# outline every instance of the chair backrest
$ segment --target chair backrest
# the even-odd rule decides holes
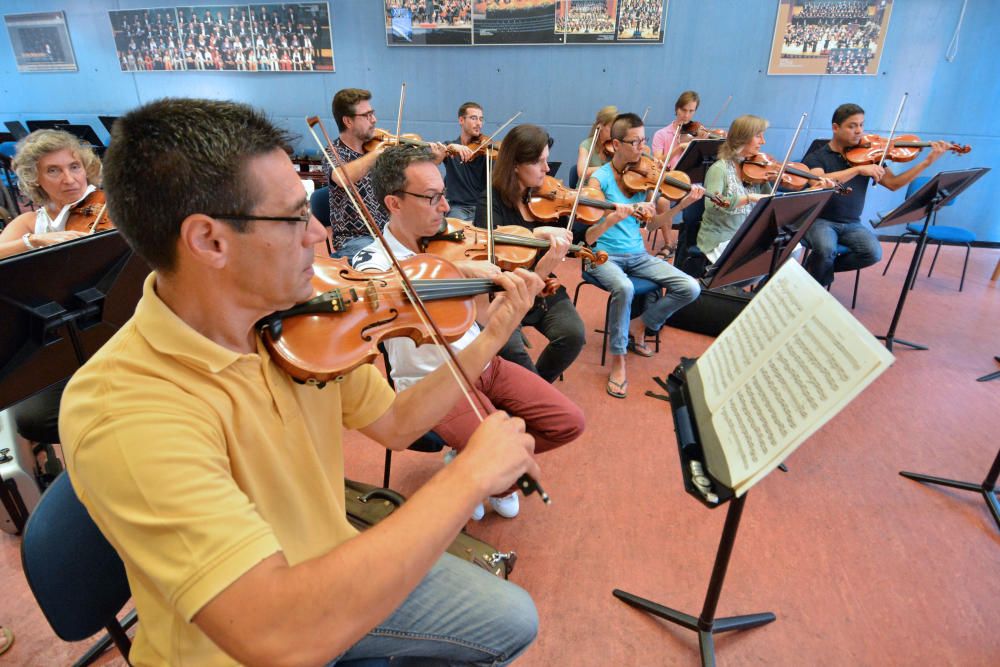
[[[80,641],[88,638],[117,621],[115,617],[131,596],[123,564],[115,550],[104,537],[76,496],[67,473],[63,473],[51,484],[30,516],[23,535],[21,551],[23,568],[28,584],[49,624],[60,638],[67,641]]]
[[[579,180],[579,176],[577,167],[575,164],[571,167],[567,181],[567,185],[570,189],[574,189],[577,187]]]
[[[325,227],[330,228],[330,220],[329,186],[325,186],[314,191],[310,197],[310,207],[312,215],[318,219]]]

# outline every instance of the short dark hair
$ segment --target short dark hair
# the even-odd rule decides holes
[[[469,109],[478,109],[482,112],[482,106],[477,103],[472,101],[469,101],[464,103],[459,107],[458,112],[458,117],[464,117]]]
[[[182,98],[165,98],[142,106],[121,117],[112,128],[112,141],[105,156],[104,179],[110,218],[135,251],[154,269],[170,273],[175,267],[177,241],[183,220],[192,214],[211,212],[245,214],[252,212],[258,203],[259,189],[246,172],[246,161],[279,149],[290,151],[291,138],[288,132],[276,126],[262,113],[244,104],[226,101]],[[226,222],[239,231],[245,231],[250,223],[237,221]]]
[[[335,94],[332,103],[332,112],[339,131],[343,132],[346,128],[343,118],[354,114],[356,110],[356,106],[359,102],[372,99],[372,95],[370,91],[364,89],[354,88],[347,88],[339,91]]]
[[[634,128],[643,127],[644,123],[641,117],[634,113],[626,112],[618,115],[612,123],[611,138],[622,141],[629,130]]]
[[[857,114],[864,114],[865,112],[863,108],[856,104],[852,103],[846,103],[837,107],[832,116],[832,123],[839,125],[843,123],[848,118]]]
[[[406,178],[405,171],[410,165],[425,162],[435,163],[434,157],[428,147],[403,144],[386,148],[377,158],[371,172],[374,191],[379,202],[383,202],[388,195],[397,193],[406,189]]]

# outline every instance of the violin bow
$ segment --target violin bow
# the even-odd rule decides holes
[[[728,107],[733,98],[733,94],[730,94],[725,102],[722,107],[713,119],[711,123],[710,127],[716,127],[717,121]]]
[[[397,116],[396,131],[395,135],[397,144],[400,140],[402,116],[406,90],[406,84],[404,80],[401,85],[400,97]]]
[[[107,203],[106,205],[106,201],[101,207],[95,219],[91,224],[89,228],[88,233],[94,233],[96,230],[96,228],[100,222],[106,211]]]
[[[459,363],[454,351],[446,341],[386,240],[354,184],[342,172],[343,162],[319,117],[314,116],[306,119],[308,129],[331,167],[331,178],[334,173],[338,182],[348,196],[349,200],[380,247],[390,261],[392,270],[400,282],[404,293],[413,305],[414,309],[440,353],[445,363],[479,421],[484,421],[487,408],[482,398],[475,392],[473,383]],[[551,504],[551,498],[530,475],[524,474],[517,481],[517,486],[525,496],[537,490],[544,503]],[[318,125],[326,141],[325,146],[313,129],[314,125]]]
[[[485,140],[481,141],[480,144],[472,153],[474,155],[480,150],[492,143],[493,139],[523,113],[523,110],[520,110],[498,128],[493,134],[488,136]]]
[[[669,161],[670,156],[678,139],[679,130],[674,132],[673,136],[665,154],[663,162],[656,186],[650,199],[650,203],[656,204],[661,195],[660,188],[663,182]]]
[[[647,116],[647,115],[651,108],[650,106],[647,106],[644,111],[641,117],[641,118],[644,124]]]
[[[579,202],[586,179],[586,169],[589,168],[589,163],[594,152],[597,141],[601,128],[599,127],[595,130],[585,164],[583,175],[579,175],[579,181],[577,186],[573,204],[570,214],[567,226],[567,230],[572,231],[572,227],[575,221]]]
[[[777,175],[769,196],[775,195],[778,187],[785,172],[786,167],[789,161],[792,150],[796,142],[804,122],[809,114],[803,113],[801,117],[796,130],[787,149],[786,154]]]
[[[891,148],[892,144],[892,140],[897,128],[903,109],[908,97],[908,92],[904,92],[894,121],[887,140],[886,146],[878,163],[878,167],[882,167]],[[873,177],[873,182],[877,182]]]
[[[486,218],[487,240],[487,261],[492,264],[496,264],[493,213],[492,162],[490,152],[488,151],[484,154],[485,160],[486,188]]]

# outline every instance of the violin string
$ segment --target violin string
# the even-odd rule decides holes
[[[393,269],[399,279],[408,300],[414,305],[414,309],[437,349],[443,361],[458,384],[464,396],[480,423],[485,419],[486,408],[478,394],[474,390],[474,386],[459,365],[453,351],[429,316],[423,303],[416,292],[368,210],[361,201],[354,185],[334,161],[342,162],[320,119],[314,117],[307,119],[307,126],[314,139],[319,145],[331,168],[331,179],[335,177],[348,196],[349,200],[390,261]],[[319,125],[329,147],[329,153],[312,128],[314,122]]]

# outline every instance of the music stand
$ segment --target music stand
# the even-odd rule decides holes
[[[873,227],[881,227],[888,224],[902,224],[916,221],[923,217],[923,222],[890,326],[886,334],[876,338],[884,341],[887,348],[891,352],[894,343],[899,343],[917,350],[928,350],[927,346],[897,338],[895,334],[908,293],[914,284],[927,239],[927,231],[931,220],[936,211],[952,202],[958,195],[991,169],[982,167],[964,170],[942,171],[932,178],[897,207],[873,223]]]
[[[99,115],[98,118],[101,123],[105,127],[109,134],[111,134],[114,123],[119,117],[117,116],[111,116]]]
[[[42,129],[58,129],[57,125],[65,125],[69,124],[69,121],[65,119],[56,119],[54,120],[30,120],[26,121],[27,126],[29,131],[33,132]]]
[[[833,194],[833,190],[815,190],[804,192],[781,193],[761,199],[757,202],[718,259],[707,271],[703,284],[709,289],[749,280],[763,276],[765,280],[790,258],[796,247]]]
[[[14,256],[0,262],[0,321],[5,322],[0,334],[0,409],[4,409],[72,375],[132,314],[141,294],[143,280],[149,271],[145,263],[134,254],[117,231],[111,230]]]
[[[999,529],[1000,529],[1000,502],[998,502],[996,485],[1000,472],[1000,450],[997,455],[984,481],[980,484],[941,478],[923,474],[902,471],[898,474],[904,477],[916,481],[945,486],[957,489],[981,493],[987,504]]]
[[[724,140],[720,139],[694,139],[688,144],[674,168],[688,175],[692,183],[700,183],[704,181],[705,172],[710,165],[716,161],[718,151]]]
[[[710,481],[710,492],[716,494],[718,502],[712,503],[696,486],[692,478],[691,461],[705,461],[692,404],[686,373],[694,363],[695,359],[682,359],[681,363],[668,378],[666,385],[672,410],[685,491],[704,505],[713,509],[728,502],[729,506],[701,613],[697,618],[619,589],[613,589],[613,595],[627,604],[698,633],[702,667],[715,666],[714,635],[723,632],[752,628],[775,621],[777,616],[769,612],[721,618],[715,617],[717,607],[748,492],[737,498],[734,492],[715,479],[706,468],[703,473]]]
[[[63,130],[72,134],[99,151],[103,151],[105,147],[103,143],[94,130],[90,125],[78,124],[58,124],[55,129]]]
[[[17,141],[27,136],[29,132],[19,121],[6,121],[4,124]]]

